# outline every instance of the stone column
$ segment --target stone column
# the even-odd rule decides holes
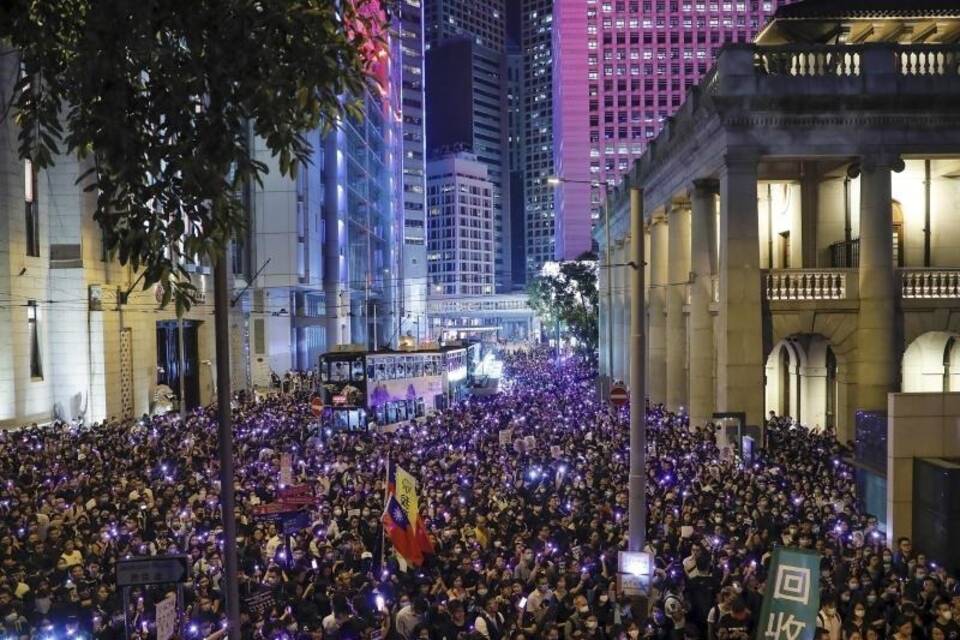
[[[745,412],[747,424],[762,425],[764,401],[763,368],[763,337],[759,247],[757,184],[757,157],[727,154],[720,176],[720,258],[719,262],[720,290],[718,333],[717,402],[719,411]]]
[[[689,411],[691,425],[702,425],[710,419],[716,407],[714,374],[715,364],[713,321],[709,308],[713,295],[712,277],[715,271],[715,199],[718,188],[717,182],[712,180],[699,180],[694,183],[692,197],[692,215],[691,252],[693,279],[690,309],[690,322]]]
[[[668,227],[666,222],[661,219],[651,222],[650,285],[648,300],[648,337],[648,392],[651,403],[666,403],[666,286],[668,282]]]
[[[668,285],[666,291],[666,401],[669,409],[675,411],[687,406],[686,352],[686,321],[683,311],[683,307],[686,301],[688,282],[691,269],[690,252],[691,213],[687,203],[672,206],[669,213],[668,236]]]
[[[896,305],[897,295],[895,266],[893,261],[891,197],[891,170],[902,166],[902,161],[895,155],[873,155],[864,157],[861,163],[860,195],[859,288],[859,305],[857,344],[857,395],[854,410],[887,410],[887,392],[897,390]]]
[[[818,256],[817,239],[817,224],[819,189],[819,176],[816,170],[818,165],[813,161],[802,161],[801,166],[801,178],[800,182],[801,200],[801,267],[807,269],[813,269],[817,267]]]

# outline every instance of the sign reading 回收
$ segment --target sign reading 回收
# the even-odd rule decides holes
[[[820,557],[817,553],[791,548],[778,547],[774,549],[766,586],[760,617],[758,621],[756,640],[812,640],[815,636],[819,603]]]

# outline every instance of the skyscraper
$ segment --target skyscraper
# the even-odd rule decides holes
[[[496,284],[498,290],[510,289],[512,282],[509,169],[507,111],[504,0],[427,0],[425,7],[427,112],[427,153],[442,155],[457,150],[465,150],[476,155],[477,160],[487,165],[489,178],[493,185],[493,203],[495,220]]]
[[[402,121],[401,134],[398,184],[402,185],[402,241],[400,264],[400,276],[402,284],[398,289],[402,333],[411,335],[425,313],[427,292],[426,224],[425,211],[425,187],[424,56],[424,17],[420,0],[401,0],[397,4],[393,19],[391,56],[394,87],[399,87],[394,104],[396,115]]]
[[[433,160],[427,163],[427,194],[429,225],[428,248],[431,295],[437,297],[489,295],[494,293],[494,228],[493,183],[489,180],[487,164],[478,161],[475,155],[459,151]]]
[[[523,106],[522,161],[525,225],[525,268],[528,281],[539,272],[544,262],[554,259],[554,187],[547,183],[547,178],[554,174],[552,89],[553,75],[552,32],[553,25],[552,0],[520,0],[520,25],[523,56],[522,101]]]
[[[553,90],[554,158],[556,173],[566,180],[556,188],[556,258],[571,259],[591,248],[590,228],[599,214],[602,197],[602,185],[614,183],[662,127],[662,122],[682,104],[687,90],[701,79],[724,43],[750,41],[783,0],[555,0],[553,20]]]

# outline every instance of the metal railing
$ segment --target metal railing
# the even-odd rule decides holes
[[[785,270],[771,270],[765,273],[764,280],[764,290],[766,299],[772,301],[840,300],[847,299],[848,270],[827,270],[787,269]]]
[[[960,299],[960,269],[930,269],[904,268],[899,270],[901,283],[901,298],[906,299],[928,299],[932,298],[949,299]]]
[[[754,65],[759,72],[771,75],[782,75],[799,77],[856,76],[861,75],[861,51],[853,46],[825,46],[781,45],[779,46],[758,46],[754,53]]]

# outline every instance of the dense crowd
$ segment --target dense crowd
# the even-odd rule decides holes
[[[820,552],[823,590],[818,625],[824,640],[959,640],[960,597],[956,579],[902,540],[890,550],[874,518],[857,510],[851,470],[841,459],[843,451],[830,433],[814,433],[781,419],[770,421],[767,449],[748,464],[720,451],[712,426],[688,426],[684,417],[649,407],[648,544],[657,561],[652,591],[646,605],[617,596],[616,557],[626,537],[627,422],[594,401],[594,371],[572,360],[558,366],[536,356],[520,356],[508,362],[509,389],[494,398],[468,401],[394,433],[316,433],[303,394],[274,395],[258,402],[237,401],[235,413],[240,582],[243,638],[386,640],[745,640],[754,635],[772,547],[795,545]],[[225,634],[215,415],[200,409],[182,421],[175,416],[144,419],[132,425],[110,422],[92,428],[36,427],[0,433],[0,466],[5,483],[0,492],[0,612],[5,638],[121,638],[125,632],[123,600],[115,587],[115,560],[130,555],[188,553],[193,564],[191,579],[182,589],[184,617],[178,637],[215,640]],[[401,566],[380,528],[388,458],[418,477],[421,514],[435,550],[418,568]],[[318,497],[304,528],[285,541],[275,522],[254,517],[255,506],[276,499],[282,453],[292,456],[293,483],[313,486]],[[131,589],[127,620],[131,637],[153,638],[155,604],[177,590],[173,585]],[[500,431],[512,428],[511,444],[501,443]]]

